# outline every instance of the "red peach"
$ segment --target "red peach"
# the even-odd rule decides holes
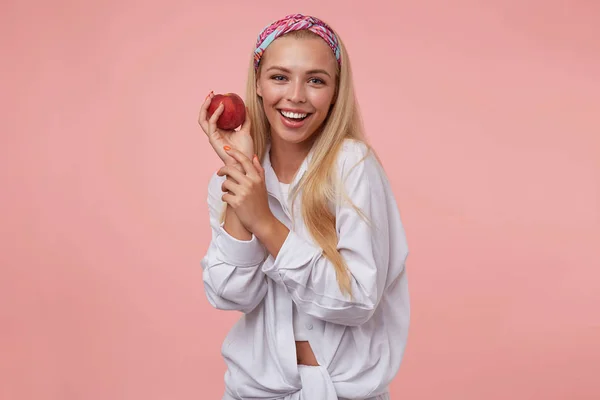
[[[246,117],[246,111],[245,104],[241,97],[234,93],[227,93],[225,94],[216,94],[212,99],[208,109],[208,118],[211,117],[221,103],[224,103],[224,109],[217,122],[217,128],[225,130],[232,130],[242,125]]]

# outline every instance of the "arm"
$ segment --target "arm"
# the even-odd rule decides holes
[[[222,224],[224,230],[231,236],[241,241],[252,241],[253,237],[252,232],[248,231],[241,222],[234,210],[230,205],[227,205],[226,208],[224,224]],[[231,179],[228,175],[226,179]]]
[[[219,222],[222,210],[225,204],[221,199],[222,194],[221,185],[224,179],[214,174],[209,182],[208,193],[208,205],[212,238],[207,251],[201,262],[203,270],[203,279],[206,295],[211,305],[217,309],[230,310],[236,310],[247,313],[253,310],[264,297],[267,291],[267,278],[260,269],[263,262],[267,255],[265,248],[254,235],[250,234],[242,225],[232,209],[228,205],[224,223]]]
[[[371,222],[371,228],[350,204],[336,205],[336,221],[339,238],[337,248],[349,268],[353,300],[344,295],[339,288],[334,267],[330,261],[323,255],[321,248],[292,231],[277,221],[272,221],[255,233],[275,259],[273,265],[262,269],[268,276],[280,284],[284,285],[300,310],[317,318],[340,324],[356,326],[365,323],[373,314],[381,298],[387,281],[390,246],[404,246],[404,243],[391,243],[389,234],[392,224],[400,224],[399,213],[393,208],[395,204],[391,199],[391,191],[386,191],[387,182],[380,166],[371,155],[357,165],[363,154],[349,156],[345,163],[347,169],[357,164],[352,170],[345,175],[344,187],[349,197]]]

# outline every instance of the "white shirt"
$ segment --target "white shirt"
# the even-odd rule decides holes
[[[293,303],[293,327],[294,337],[296,341],[309,341],[310,337],[308,336],[307,331],[312,330],[314,326],[309,315],[299,310],[295,303]],[[287,199],[289,194],[290,183],[278,182],[281,189],[282,199]]]
[[[386,175],[373,153],[359,163],[366,153],[365,144],[346,138],[336,164],[349,197],[372,223],[374,232],[349,203],[332,205],[335,212],[338,237],[338,249],[348,265],[351,275],[352,301],[339,290],[334,268],[307,230],[301,216],[301,192],[297,196],[294,206],[294,222],[291,218],[291,202],[281,192],[279,182],[270,162],[268,145],[263,164],[270,207],[273,214],[291,230],[275,259],[254,235],[247,241],[238,240],[227,233],[218,220],[226,204],[222,200],[221,184],[227,178],[213,175],[209,183],[208,198],[212,239],[202,262],[205,292],[211,305],[219,309],[240,311],[244,314],[227,335],[222,347],[222,354],[228,367],[225,377],[226,392],[232,398],[279,398],[298,391],[302,387],[295,353],[294,306],[302,315],[303,333],[308,338],[318,363],[326,368],[340,398],[363,399],[385,393],[399,369],[406,345],[410,312],[408,286],[405,266],[408,250],[406,238],[398,207]],[[290,187],[295,187],[306,172],[313,155],[314,148],[302,163]]]

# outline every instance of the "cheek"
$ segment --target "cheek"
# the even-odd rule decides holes
[[[275,104],[281,98],[282,94],[281,92],[282,92],[281,88],[275,85],[267,85],[269,84],[262,86],[262,93],[263,101],[267,103],[268,104]]]
[[[320,91],[315,91],[311,97],[311,102],[314,107],[320,110],[328,110],[332,101],[334,92],[327,90],[318,90]]]

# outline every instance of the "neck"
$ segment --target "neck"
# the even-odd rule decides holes
[[[286,142],[275,136],[277,135],[272,135],[271,140],[270,159],[272,167],[280,182],[285,183],[291,183],[296,173],[310,151],[314,140],[307,140],[301,143],[292,143]]]

